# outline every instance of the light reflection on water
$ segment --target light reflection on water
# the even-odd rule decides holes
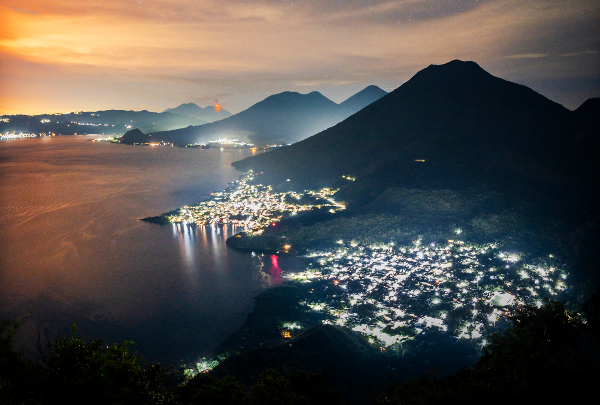
[[[189,272],[193,271],[196,267],[196,260],[195,251],[196,245],[195,230],[192,230],[189,226],[182,224],[172,224],[174,237],[178,239],[180,243],[180,251]],[[204,241],[206,246],[206,235],[204,232]]]
[[[277,286],[282,285],[281,272],[282,270],[279,265],[279,259],[277,255],[273,254],[274,255],[270,255],[271,265],[269,271],[269,273],[273,279],[272,284],[279,285]]]
[[[0,152],[0,318],[18,319],[22,325],[18,341],[26,346],[37,338],[37,325],[47,327],[54,336],[68,332],[75,322],[79,332],[89,338],[105,338],[110,342],[134,341],[136,350],[150,359],[175,364],[181,360],[204,353],[217,345],[240,325],[253,306],[253,297],[266,288],[281,284],[267,257],[236,251],[226,247],[225,240],[237,230],[227,225],[200,227],[185,225],[160,225],[138,221],[141,217],[155,215],[205,199],[210,192],[224,188],[239,176],[230,163],[250,155],[251,151],[139,147],[91,142],[84,136],[37,138],[1,142]],[[285,260],[286,264],[278,263],[279,267],[294,266],[293,261]]]

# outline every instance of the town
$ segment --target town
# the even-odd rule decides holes
[[[246,233],[253,234],[260,234],[268,226],[280,220],[285,215],[294,215],[300,212],[325,208],[331,212],[335,212],[345,209],[344,205],[337,202],[332,198],[336,191],[325,187],[319,191],[307,190],[302,193],[292,192],[274,192],[271,186],[249,184],[254,178],[251,173],[234,182],[234,187],[218,192],[212,193],[212,197],[208,200],[192,206],[185,206],[179,209],[175,215],[167,215],[168,222],[203,225],[225,224],[229,223],[241,226]]]
[[[429,328],[436,328],[460,339],[475,339],[485,346],[485,337],[501,319],[505,319],[523,304],[542,305],[542,297],[555,297],[566,289],[567,271],[558,267],[552,256],[535,264],[525,263],[518,254],[502,252],[496,244],[475,245],[458,240],[449,240],[444,244],[422,245],[418,240],[412,246],[404,247],[387,244],[365,246],[339,241],[339,248],[308,252],[306,258],[311,262],[306,271],[287,275],[288,279],[309,283],[324,279],[327,283],[321,291],[315,290],[305,304],[314,310],[327,312],[332,318],[331,322],[368,335],[372,343],[387,347],[411,338]]]
[[[524,252],[505,252],[497,243],[477,244],[452,238],[443,243],[424,243],[419,238],[409,246],[398,246],[390,242],[365,246],[353,241],[337,240],[337,246],[310,250],[303,256],[306,263],[304,271],[281,274],[291,284],[303,285],[302,290],[308,292],[300,304],[308,311],[318,311],[326,323],[342,326],[361,333],[375,346],[388,351],[398,350],[403,343],[431,330],[441,332],[460,340],[467,339],[480,347],[487,345],[486,336],[500,326],[506,325],[508,319],[523,304],[541,306],[545,297],[559,298],[567,288],[567,272],[552,254],[540,259],[527,256]],[[346,207],[333,199],[336,191],[326,188],[314,191],[276,193],[271,186],[249,184],[254,178],[250,172],[228,189],[213,193],[211,199],[193,206],[184,207],[166,218],[171,222],[204,226],[230,223],[240,226],[248,234],[259,234],[282,218],[317,208],[325,208],[335,213]],[[291,338],[311,326],[287,319],[279,325],[282,338]],[[206,358],[185,372],[191,375],[212,369],[220,360]],[[307,198],[313,199],[310,204],[300,204]],[[456,238],[463,232],[456,228]]]

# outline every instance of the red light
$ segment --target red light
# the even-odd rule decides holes
[[[280,277],[281,273],[281,269],[278,264],[278,257],[275,255],[271,255],[271,266],[270,273],[272,277],[276,278],[276,279]]]

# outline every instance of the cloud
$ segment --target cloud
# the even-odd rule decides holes
[[[312,81],[298,81],[294,82],[294,85],[300,87],[315,87],[328,85],[331,86],[338,86],[351,84],[356,82],[352,80],[314,80]]]
[[[275,1],[199,0],[129,1],[5,0],[0,8],[0,58],[15,61],[2,68],[3,80],[9,84],[0,96],[0,109],[7,110],[11,99],[28,94],[32,112],[43,100],[33,91],[24,91],[35,81],[39,93],[49,94],[58,81],[62,86],[98,99],[99,108],[113,108],[113,100],[126,100],[125,93],[129,91],[132,108],[158,109],[189,100],[182,98],[197,95],[211,101],[218,94],[232,94],[225,102],[233,112],[246,108],[264,95],[300,87],[309,91],[328,87],[332,92],[377,83],[392,88],[407,80],[421,68],[455,59],[474,60],[497,75],[512,71],[503,64],[522,62],[557,63],[551,55],[575,56],[570,49],[554,48],[566,42],[575,49],[593,49],[580,34],[563,39],[575,25],[581,30],[596,23],[594,11],[597,7],[594,0],[568,1],[544,0],[533,2],[503,0],[443,2],[426,0],[324,2],[315,0]],[[15,66],[22,65],[36,66],[34,75],[28,77]],[[98,97],[98,83],[103,83],[116,95],[112,99],[104,89]],[[579,58],[560,58],[565,66]],[[543,74],[542,65],[530,75]],[[154,95],[149,89],[161,90]]]
[[[570,53],[562,54],[559,56],[564,57],[569,57],[585,55],[595,55],[600,54],[600,52],[599,51],[591,50],[587,50],[585,51]]]
[[[12,10],[18,13],[23,14],[36,15],[37,13],[37,12],[29,10],[27,10],[17,7],[8,7]]]
[[[531,53],[529,54],[520,54],[507,56],[506,58],[513,59],[533,59],[544,58],[550,55],[546,53]]]

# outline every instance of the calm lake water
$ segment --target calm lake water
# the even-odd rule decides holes
[[[16,319],[22,324],[17,343],[29,349],[35,346],[39,332],[52,338],[68,333],[73,323],[85,338],[105,338],[109,342],[135,341],[134,349],[151,360],[176,365],[206,354],[239,326],[253,307],[253,297],[269,287],[281,284],[280,270],[269,257],[255,256],[226,248],[225,239],[236,231],[232,226],[196,227],[151,224],[138,220],[206,199],[210,192],[223,189],[241,174],[230,167],[232,162],[252,154],[249,150],[210,150],[156,147],[140,147],[87,141],[95,136],[64,136],[51,138],[18,139],[0,142],[0,318]],[[280,260],[279,265],[285,270],[299,267],[297,260]]]

